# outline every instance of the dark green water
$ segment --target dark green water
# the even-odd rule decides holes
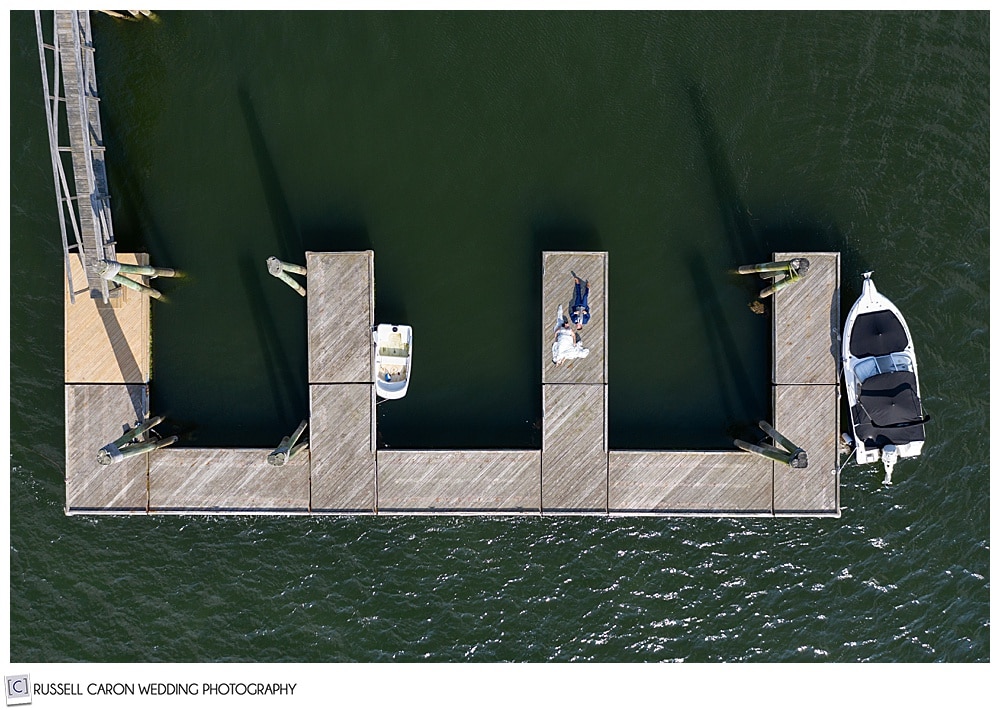
[[[21,661],[359,661],[400,660],[989,661],[989,16],[985,13],[270,13],[163,13],[155,26],[93,18],[118,248],[150,252],[154,263],[184,270],[188,278],[162,286],[170,302],[154,306],[153,408],[183,425],[186,446],[273,445],[307,412],[304,302],[264,270],[268,255],[302,263],[304,250],[375,250],[377,320],[411,322],[420,345],[408,398],[378,408],[381,445],[400,448],[539,446],[540,252],[546,249],[608,250],[610,438],[614,448],[724,448],[769,412],[769,323],[746,308],[761,283],[727,271],[780,250],[840,250],[843,315],[860,292],[860,272],[874,268],[879,288],[902,307],[915,338],[926,406],[934,418],[923,457],[901,463],[888,490],[874,466],[844,469],[841,520],[378,518],[66,518],[63,487],[62,270],[32,14],[11,14],[11,460],[10,654]],[[652,368],[638,331],[662,328],[665,350]]]

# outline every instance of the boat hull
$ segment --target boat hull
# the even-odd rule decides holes
[[[920,455],[925,440],[924,427],[925,418],[921,407],[916,356],[910,331],[899,309],[875,288],[870,272],[866,274],[861,295],[848,314],[842,346],[842,363],[858,463],[873,463],[882,458],[886,469],[888,483],[896,458],[912,458]]]
[[[412,356],[412,327],[404,325],[380,324],[373,330],[373,343],[374,351],[373,364],[374,368],[373,377],[377,396],[386,399],[399,399],[405,396],[409,387]]]

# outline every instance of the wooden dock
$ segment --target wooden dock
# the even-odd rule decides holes
[[[373,379],[374,269],[373,251],[340,253],[307,253],[307,319],[310,398],[310,447],[312,494],[310,509],[315,513],[374,513],[376,508],[375,399]]]
[[[542,469],[542,513],[604,514],[608,512],[607,369],[607,282],[608,254],[604,252],[543,252],[542,257],[542,400],[543,404]],[[574,273],[589,285],[590,320],[580,332],[582,345],[590,351],[586,357],[557,364],[552,361],[552,345],[560,306],[568,319],[574,292]]]
[[[68,287],[64,294],[64,339],[66,470],[66,513],[145,513],[148,509],[148,462],[145,454],[106,467],[97,463],[97,451],[122,435],[122,425],[127,427],[148,418],[148,385],[150,369],[150,304],[148,295],[122,289],[121,297],[108,304],[92,299],[78,299],[73,303]],[[149,263],[146,254],[119,254],[120,263]],[[83,267],[78,260],[71,260],[71,266],[77,279],[84,280]]]
[[[98,266],[103,260],[117,261],[105,157],[105,149],[100,117],[95,58],[89,11],[57,10],[53,14],[52,44],[44,41],[41,21],[36,11],[40,59],[42,68],[50,146],[67,270],[70,262],[70,251],[76,251],[82,269],[80,281],[74,281],[71,272],[66,273],[72,296],[76,295],[73,284],[86,281],[91,297],[108,303],[111,297],[120,297],[122,289],[100,277]],[[52,68],[48,66],[47,51],[52,53]],[[64,134],[69,143],[62,144]],[[69,163],[63,158],[69,153]]]
[[[772,307],[774,427],[808,452],[809,467],[798,470],[743,451],[616,451],[609,448],[607,359],[608,253],[552,252],[542,253],[541,374],[543,421],[542,450],[377,450],[371,330],[374,323],[374,254],[368,252],[306,253],[310,404],[309,450],[279,468],[265,462],[270,449],[161,449],[107,466],[97,464],[97,450],[120,435],[122,428],[147,417],[150,343],[148,297],[130,293],[114,309],[89,300],[66,304],[66,368],[67,514],[534,514],[760,516],[839,516],[839,505],[839,253],[807,253],[812,268],[801,282],[777,293]],[[591,318],[581,334],[589,355],[555,365],[551,349],[558,306],[567,314],[574,287],[570,271],[589,281]],[[118,255],[122,262],[143,263],[144,255]]]
[[[267,463],[267,456],[272,449],[228,449],[166,448],[148,455],[148,507],[150,513],[200,513],[305,514],[309,512],[310,468],[308,456],[298,456],[280,468]]]
[[[486,513],[490,514],[539,513],[541,500],[539,483],[540,455],[538,451],[497,450],[493,451],[456,450],[450,451],[385,451],[378,451],[378,500],[380,513]]]
[[[793,442],[808,451],[809,468],[799,470],[775,464],[774,478],[774,511],[776,515],[839,514],[840,350],[840,253],[807,253],[811,268],[803,281],[776,294],[773,312],[773,407],[775,428]],[[780,251],[773,256],[776,261],[787,260],[799,255]]]

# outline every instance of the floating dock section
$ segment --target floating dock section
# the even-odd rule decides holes
[[[307,253],[307,323],[310,405],[311,513],[373,513],[377,508],[377,489],[375,444],[375,399],[373,378],[374,258],[372,251],[345,253]]]
[[[546,513],[606,513],[608,509],[607,371],[607,277],[608,253],[546,252],[542,254],[542,425],[541,510]],[[589,283],[590,320],[581,332],[581,344],[590,352],[585,358],[568,360],[559,365],[552,361],[552,349],[560,304],[567,318],[574,287],[572,273]]]
[[[66,300],[66,514],[486,514],[839,516],[839,258],[837,253],[803,253],[812,266],[806,278],[773,296],[773,426],[808,452],[809,466],[800,470],[744,451],[612,451],[608,444],[608,254],[604,252],[546,252],[541,255],[542,300],[539,359],[543,409],[542,450],[377,450],[373,372],[374,254],[369,252],[306,253],[308,363],[310,399],[308,449],[281,467],[266,462],[271,449],[159,449],[105,466],[97,463],[97,451],[147,416],[151,339],[149,296],[130,291],[110,306],[91,299]],[[581,333],[587,357],[553,364],[552,351],[559,305],[568,317],[573,287],[572,271],[588,282],[591,319]],[[121,263],[145,263],[146,255],[118,254]]]
[[[802,470],[774,464],[774,515],[799,515],[822,511],[835,511],[839,516],[840,348],[840,253],[809,253],[810,271],[801,283],[776,293],[773,311],[773,407],[775,428],[809,453],[809,467]],[[775,261],[784,261],[801,255],[781,252],[774,255]]]
[[[144,454],[107,466],[98,464],[97,453],[100,448],[122,435],[121,424],[130,425],[148,418],[148,385],[150,373],[150,306],[148,295],[122,289],[120,296],[107,304],[97,299],[72,299],[68,284],[64,299],[65,326],[64,341],[66,468],[66,513],[145,513],[149,511],[148,480],[149,458]],[[146,254],[118,254],[121,263],[149,263]],[[75,258],[70,263],[76,282],[85,280],[84,266]]]

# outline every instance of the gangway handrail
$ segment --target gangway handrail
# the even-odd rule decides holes
[[[45,50],[50,47],[54,53],[53,70],[53,84],[58,88],[60,75],[59,49],[58,36],[53,26],[53,44],[49,45],[44,42],[40,12],[36,8],[35,13],[36,30],[43,87],[43,95],[56,199],[68,289],[71,304],[75,304],[75,293],[73,284],[63,200],[68,199],[68,187],[59,153],[58,136],[58,110],[53,104],[59,99],[51,92],[48,77]],[[79,229],[72,208],[70,212],[76,245],[80,243]],[[79,248],[77,248],[78,255],[83,263]]]
[[[102,143],[99,108],[92,102],[99,101],[89,11],[53,11],[52,44],[45,42],[40,11],[36,10],[35,17],[51,162],[70,301],[75,304],[75,292],[69,252],[75,250],[82,266],[92,298],[100,297],[108,304],[110,294],[109,283],[100,275],[99,264],[115,258],[113,223],[111,216],[105,164],[96,162],[96,153],[104,153],[104,145],[93,145],[93,138]],[[60,111],[65,111],[70,146],[60,146]],[[53,63],[51,85],[46,52],[52,51]],[[70,153],[70,176],[63,154]],[[72,228],[72,244],[66,220]]]

